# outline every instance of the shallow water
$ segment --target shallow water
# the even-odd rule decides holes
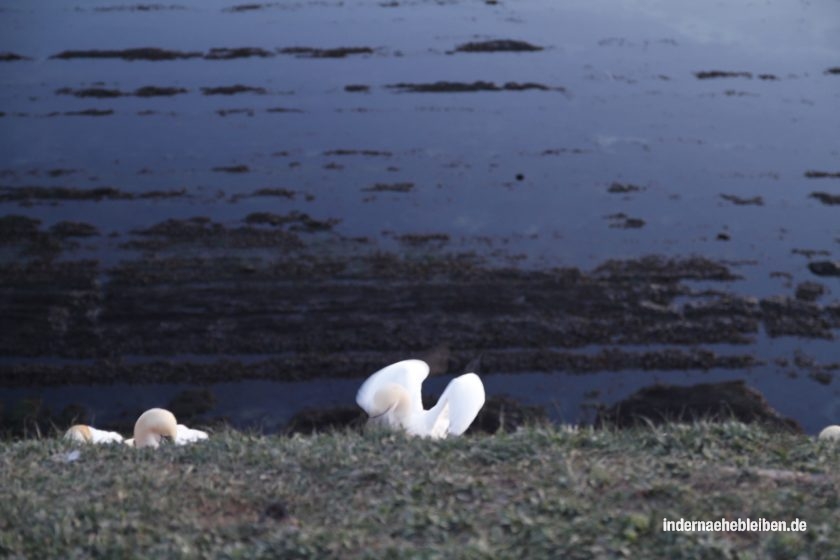
[[[815,279],[798,249],[823,251],[820,258],[837,259],[840,252],[840,209],[808,197],[814,191],[840,194],[840,178],[808,179],[806,171],[840,172],[840,76],[825,71],[840,64],[840,6],[834,1],[705,4],[645,1],[626,2],[526,0],[497,3],[412,1],[388,8],[384,2],[276,2],[255,10],[231,12],[231,2],[185,0],[172,9],[137,11],[113,2],[5,2],[0,13],[0,48],[32,59],[0,63],[0,186],[115,187],[128,192],[185,189],[185,195],[167,200],[0,202],[0,214],[22,214],[40,219],[48,226],[62,220],[88,221],[105,233],[65,258],[94,256],[111,263],[130,256],[116,247],[130,231],[173,218],[204,216],[230,224],[253,212],[302,210],[318,219],[337,218],[340,235],[369,237],[388,250],[397,234],[445,233],[452,239],[450,248],[516,256],[519,267],[594,266],[608,259],[654,254],[699,255],[732,262],[743,279],[724,285],[730,291],[755,296],[789,294],[798,282]],[[768,364],[748,374],[749,383],[767,391],[772,404],[814,430],[837,415],[836,390],[805,378],[790,382],[772,359],[805,348],[823,363],[839,359],[836,345],[760,335],[754,352]],[[205,53],[216,47],[255,47],[270,50],[293,47],[371,47],[375,53],[336,59],[299,58],[287,55],[229,60],[126,61],[119,59],[50,59],[63,50],[151,47]],[[559,394],[582,394],[592,388],[638,387],[655,376],[624,373],[568,377],[536,376],[488,376],[488,387],[548,404]],[[560,90],[457,93],[398,93],[387,85],[442,81],[537,82]],[[57,89],[98,87],[129,92],[148,85],[186,88],[188,92],[170,97],[95,99],[56,94]],[[518,39],[546,49],[525,53],[448,53],[461,43],[487,39]],[[231,199],[264,187],[286,187],[310,197]],[[266,89],[265,94],[204,95],[200,88],[239,84]],[[317,403],[323,384],[283,390],[292,403]],[[372,184],[413,182],[411,192],[369,192]],[[716,70],[752,75],[700,80],[693,73]],[[640,191],[616,195],[606,190],[614,182],[639,186]],[[762,205],[739,205],[721,197],[724,193],[745,199],[761,196]],[[623,229],[616,213],[643,220],[643,228]],[[113,114],[96,117],[63,114],[87,109],[112,110]],[[827,278],[827,301],[838,298],[838,279]],[[570,397],[568,421],[578,418],[580,398]],[[373,150],[387,154],[337,155],[334,150]],[[247,165],[246,173],[217,172],[216,167]],[[673,382],[707,375],[668,373]],[[351,84],[368,85],[367,94],[344,91]],[[334,393],[352,400],[351,382]],[[244,406],[232,397],[225,414]],[[51,178],[53,168],[74,171]],[[56,395],[72,393],[71,388],[55,388]]]
[[[799,420],[806,432],[816,434],[840,415],[840,394],[804,376],[792,380],[785,372],[762,368],[745,373],[722,370],[670,372],[625,371],[580,375],[564,373],[525,373],[513,375],[495,374],[482,376],[488,395],[507,394],[521,402],[543,406],[552,420],[563,423],[591,423],[596,418],[596,405],[610,406],[644,387],[657,383],[688,385],[745,379],[748,384],[763,393],[771,406],[785,416]],[[294,414],[300,410],[347,406],[353,402],[360,383],[356,380],[317,379],[311,381],[288,383],[275,381],[253,380],[201,385],[215,395],[216,402],[211,412],[199,417],[212,420],[222,418],[233,427],[271,432],[282,430]],[[132,385],[118,384],[103,386],[67,386],[32,389],[24,388],[0,390],[0,401],[10,408],[22,399],[37,398],[52,411],[61,411],[66,405],[84,403],[94,425],[133,421],[136,411],[163,405],[183,391],[195,387],[188,384],[154,384]],[[431,394],[440,394],[451,377],[430,378],[423,386]]]

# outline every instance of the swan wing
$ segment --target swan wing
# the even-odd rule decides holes
[[[444,401],[439,414],[434,419],[428,434],[424,434],[433,439],[439,439],[446,438],[449,432],[449,428],[451,420],[450,415],[450,404],[448,401]]]
[[[485,391],[481,379],[474,373],[467,373],[452,380],[447,386],[440,398],[448,412],[448,424],[447,431],[449,435],[461,435],[469,428],[483,406],[485,401]]]
[[[398,362],[388,366],[371,375],[362,385],[357,392],[356,403],[371,416],[377,416],[383,412],[377,402],[376,396],[379,391],[392,384],[398,385],[404,388],[409,396],[413,410],[422,409],[421,392],[422,383],[429,374],[429,367],[424,361],[415,359]]]
[[[181,423],[176,426],[176,434],[173,442],[177,445],[184,445],[202,440],[208,439],[208,434],[203,431],[189,428]]]

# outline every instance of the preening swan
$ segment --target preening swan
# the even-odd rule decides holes
[[[840,426],[836,425],[830,425],[821,431],[818,437],[819,440],[840,440]]]
[[[139,448],[144,447],[158,448],[163,437],[169,437],[177,445],[184,445],[202,440],[208,439],[208,434],[200,430],[191,429],[182,424],[178,424],[174,415],[169,410],[155,408],[146,411],[138,418],[134,428],[134,438],[126,440],[126,444]]]
[[[408,434],[438,438],[460,435],[470,426],[485,402],[485,391],[480,378],[474,373],[468,373],[455,378],[447,386],[436,404],[430,410],[425,410],[422,404],[421,387],[429,372],[429,367],[423,360],[406,360],[391,365],[371,375],[361,386],[356,397],[356,403],[368,413],[370,421],[395,429],[404,429]]]
[[[162,437],[169,437],[174,440],[177,434],[177,422],[173,413],[167,410],[158,408],[154,408],[144,412],[137,420],[134,427],[134,432],[133,445],[138,448],[149,447],[155,448],[159,447]]]
[[[70,427],[65,434],[64,438],[75,442],[99,444],[110,443],[119,443],[123,442],[123,438],[119,433],[100,430],[86,425],[78,424]]]

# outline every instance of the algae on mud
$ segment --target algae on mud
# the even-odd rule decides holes
[[[624,387],[658,375],[679,383],[707,376],[743,377],[751,384],[777,385],[779,394],[808,408],[799,418],[837,416],[832,372],[803,365],[799,352],[831,365],[840,312],[833,283],[837,274],[834,137],[837,43],[819,31],[828,2],[776,1],[759,22],[745,1],[693,14],[699,25],[687,30],[676,3],[652,14],[631,3],[525,0],[512,3],[451,1],[254,3],[214,7],[192,0],[173,6],[139,4],[55,12],[55,6],[11,0],[0,23],[9,50],[34,59],[4,63],[2,178],[0,240],[4,278],[4,330],[20,328],[0,359],[10,384],[135,380],[310,379],[316,376],[359,377],[383,364],[451,338],[454,369],[484,351],[487,370],[548,400],[533,372],[553,372],[551,392],[598,382]],[[680,268],[701,254],[709,266],[682,276],[662,263],[671,260]],[[235,98],[201,94],[207,86],[223,86]],[[46,59],[51,53],[74,52],[72,60]],[[415,94],[389,88],[388,83],[412,86]],[[564,94],[543,91],[562,83]]]
[[[206,219],[170,220],[137,232],[121,246],[142,251],[148,256],[107,267],[92,261],[34,261],[0,267],[4,287],[4,338],[0,346],[5,355],[102,359],[110,356],[267,355],[266,363],[287,364],[272,371],[271,378],[356,375],[411,349],[430,348],[444,341],[462,356],[483,353],[490,371],[570,370],[747,368],[762,362],[749,351],[762,327],[772,334],[831,339],[840,322],[837,305],[787,297],[753,298],[690,288],[687,280],[727,280],[735,276],[727,266],[703,259],[610,261],[588,273],[574,268],[533,271],[489,266],[471,254],[419,259],[371,250],[354,240],[338,241],[355,252],[346,256],[316,256],[307,250],[308,236],[334,236],[331,223],[293,212],[285,216],[254,212],[241,227],[229,228]],[[55,383],[62,375],[77,382],[114,381],[117,371],[92,364],[62,367],[1,365],[6,383]],[[124,381],[173,381],[173,375],[187,375],[193,382],[219,379],[210,365],[192,368],[184,364],[165,375],[140,364],[118,366]],[[230,251],[257,248],[281,248],[285,255],[266,260],[256,257],[168,256],[167,251]],[[743,347],[743,353],[722,355],[701,346],[725,343]],[[631,348],[650,344],[681,344],[695,348],[650,350]],[[26,230],[34,243],[52,238],[34,225]],[[243,366],[236,375],[266,377],[251,366]],[[574,353],[569,350],[604,345],[601,351]],[[429,237],[439,243],[447,244],[446,237]],[[408,247],[420,241],[406,237]]]

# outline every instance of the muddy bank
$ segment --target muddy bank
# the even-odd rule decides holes
[[[564,91],[563,87],[550,87],[543,84],[531,82],[524,83],[510,82],[499,85],[493,82],[482,81],[466,82],[439,81],[431,83],[398,83],[385,86],[398,92],[415,93],[459,93],[482,92],[517,91],[537,90],[542,91]]]
[[[10,62],[26,60],[32,60],[27,57],[11,52],[0,52],[0,62]]]
[[[711,71],[702,71],[694,72],[695,78],[703,80],[707,79],[728,78],[732,78],[741,77],[751,79],[753,73],[740,71],[727,71],[713,70]]]
[[[275,107],[266,109],[266,113],[293,113],[302,114],[306,112],[302,110],[294,108],[282,107]]]
[[[840,178],[840,172],[830,172],[814,170],[810,170],[805,172],[804,177],[814,179],[823,178]]]
[[[273,52],[261,48],[247,47],[241,47],[237,48],[213,48],[203,57],[208,60],[229,60],[254,57],[259,58],[268,58],[274,56]]]
[[[223,12],[231,13],[235,13],[259,10],[281,5],[277,3],[251,3],[249,4],[245,4],[237,5],[222,9]]]
[[[131,61],[139,60],[154,61],[177,60],[182,59],[199,58],[204,55],[200,52],[189,52],[161,49],[162,48],[145,47],[147,48],[138,48],[118,50],[101,50],[97,49],[85,50],[66,50],[51,56],[51,59],[71,60],[72,59],[103,59],[116,58]]]
[[[48,229],[42,229],[40,220],[18,215],[8,215],[0,218],[0,247],[15,252],[22,258],[36,257],[50,260],[58,256],[64,251],[77,248],[80,244],[72,238],[85,238],[98,236],[99,232],[95,226],[82,222],[62,221],[55,224]]]
[[[374,53],[374,49],[367,47],[345,47],[329,48],[325,49],[308,47],[288,47],[277,50],[280,54],[289,55],[293,55],[300,58],[343,58],[354,55],[369,55]]]
[[[206,52],[200,51],[183,51],[152,47],[141,47],[143,48],[116,49],[66,50],[48,57],[52,59],[64,60],[81,59],[120,59],[128,61],[168,61],[192,59],[199,59],[221,61],[255,57],[260,58],[270,58],[278,54],[295,56],[303,58],[343,58],[353,55],[368,55],[374,53],[374,49],[367,47],[343,47],[323,49],[306,47],[293,47],[281,48],[274,51],[256,47],[212,48]]]
[[[186,6],[174,5],[152,4],[137,4],[135,5],[101,6],[92,8],[92,11],[97,12],[115,12],[119,11],[140,12],[169,11],[186,10]],[[77,6],[76,10],[83,10],[83,8],[78,8]]]
[[[351,93],[370,93],[370,86],[361,84],[349,84],[344,87],[344,91]]]
[[[228,226],[203,218],[169,220],[131,233],[121,246],[146,255],[108,267],[92,261],[51,262],[42,258],[0,266],[3,290],[0,353],[7,356],[55,356],[109,361],[69,366],[4,366],[2,379],[8,384],[128,381],[210,380],[247,378],[304,379],[313,376],[356,376],[402,358],[409,349],[428,348],[444,342],[457,349],[454,360],[465,362],[479,352],[490,371],[595,371],[628,369],[657,370],[750,368],[761,362],[749,349],[763,327],[772,336],[794,335],[809,338],[833,338],[840,327],[840,304],[820,304],[817,299],[782,296],[760,299],[689,287],[687,280],[727,281],[736,278],[726,265],[701,258],[610,261],[588,272],[573,268],[529,271],[493,266],[471,254],[403,255],[384,252],[333,233],[334,220],[295,212],[281,214],[262,212],[249,214],[239,225]],[[95,234],[83,225],[63,225],[45,233],[34,223],[19,219],[5,222],[4,246],[28,237]],[[216,356],[224,354],[235,361],[123,363],[119,356]],[[339,249],[336,255],[316,254],[307,248],[321,236]],[[737,344],[745,350],[724,354],[702,348],[704,344]],[[664,344],[689,345],[685,348],[650,350],[633,347]],[[235,356],[267,356],[254,363],[239,363]],[[241,250],[272,249],[271,258]],[[604,347],[587,353],[572,350],[594,345]],[[417,248],[429,245],[425,240],[406,239]]]
[[[362,189],[365,192],[387,192],[406,193],[412,191],[415,187],[414,183],[408,182],[404,182],[400,183],[378,183]]]
[[[271,248],[290,249],[299,248],[304,245],[295,232],[327,230],[331,229],[335,222],[315,220],[306,214],[294,212],[284,216],[267,213],[254,213],[245,218],[245,225],[238,227],[226,227],[205,217],[198,217],[186,220],[171,219],[148,228],[139,229],[132,232],[134,238],[119,245],[124,249],[152,252],[166,249],[196,247],[236,249],[241,248]],[[268,228],[253,227],[255,225],[272,226]]]
[[[363,149],[336,149],[334,150],[329,150],[324,152],[323,155],[328,157],[335,156],[350,156],[357,155],[373,157],[390,157],[394,154],[390,151]]]
[[[238,194],[230,197],[231,202],[236,202],[243,199],[258,197],[276,197],[290,199],[294,199],[300,197],[309,200],[313,199],[312,195],[305,194],[299,191],[285,188],[262,188],[246,194]]]
[[[158,359],[146,362],[126,362],[119,358],[94,360],[88,363],[61,365],[36,364],[14,365],[0,365],[3,387],[14,387],[130,383],[216,383],[234,380],[257,379],[284,381],[302,381],[315,378],[357,378],[407,357],[423,358],[423,353],[392,349],[388,350],[346,351],[324,354],[318,350],[268,359],[246,360],[226,358],[191,361]],[[642,351],[608,349],[592,354],[580,352],[509,348],[496,351],[482,350],[482,367],[488,371],[521,372],[562,372],[582,374],[610,371],[660,371],[726,369],[749,369],[762,363],[750,354],[721,355],[705,349]],[[462,370],[475,354],[473,350],[454,351],[445,360],[446,371]]]
[[[840,277],[840,261],[815,261],[808,264],[809,271],[818,276],[831,276]]]
[[[822,192],[812,192],[809,196],[819,201],[823,204],[828,205],[840,205],[840,195],[833,195],[828,193]]]
[[[110,116],[114,114],[114,110],[110,109],[87,109],[80,111],[72,111],[61,113],[56,112],[48,114],[47,117],[52,117],[60,115],[67,116],[88,116],[95,117]]]
[[[37,201],[91,201],[114,200],[139,200],[173,198],[186,196],[185,189],[160,191],[157,190],[137,193],[129,192],[113,187],[103,187],[85,188],[53,186],[24,186],[20,187],[0,186],[0,202],[12,202],[31,203]],[[5,220],[3,216],[0,220]]]
[[[645,191],[645,188],[643,187],[631,184],[625,184],[617,182],[613,182],[606,191],[612,194],[626,194]]]
[[[700,384],[687,387],[667,385],[656,385],[642,389],[630,397],[599,413],[596,425],[621,428],[628,428],[674,422],[719,421],[735,420],[747,423],[760,423],[779,430],[802,433],[802,427],[793,420],[783,417],[769,405],[762,394],[746,385],[742,380],[724,383]]]
[[[454,49],[454,52],[476,53],[501,52],[537,52],[545,49],[522,40],[487,40],[489,41],[471,42],[465,43],[458,46]]]
[[[144,98],[155,97],[169,97],[189,92],[186,88],[175,87],[145,86],[130,92],[126,92],[114,89],[98,88],[91,88],[75,89],[67,87],[56,90],[56,95],[70,95],[81,98],[108,98],[127,97],[131,96]]]
[[[749,205],[758,206],[764,206],[764,201],[761,196],[749,197],[741,197],[736,195],[726,194],[721,194],[720,197],[724,200],[733,204],[740,206],[745,206]]]
[[[261,87],[245,86],[246,85],[237,84],[232,86],[206,87],[202,87],[201,90],[204,95],[226,95],[226,96],[244,93],[249,93],[263,95],[267,93],[266,89]]]
[[[610,221],[610,228],[629,229],[638,229],[644,227],[646,223],[644,219],[630,217],[623,213],[617,213],[606,216],[605,218]]]

